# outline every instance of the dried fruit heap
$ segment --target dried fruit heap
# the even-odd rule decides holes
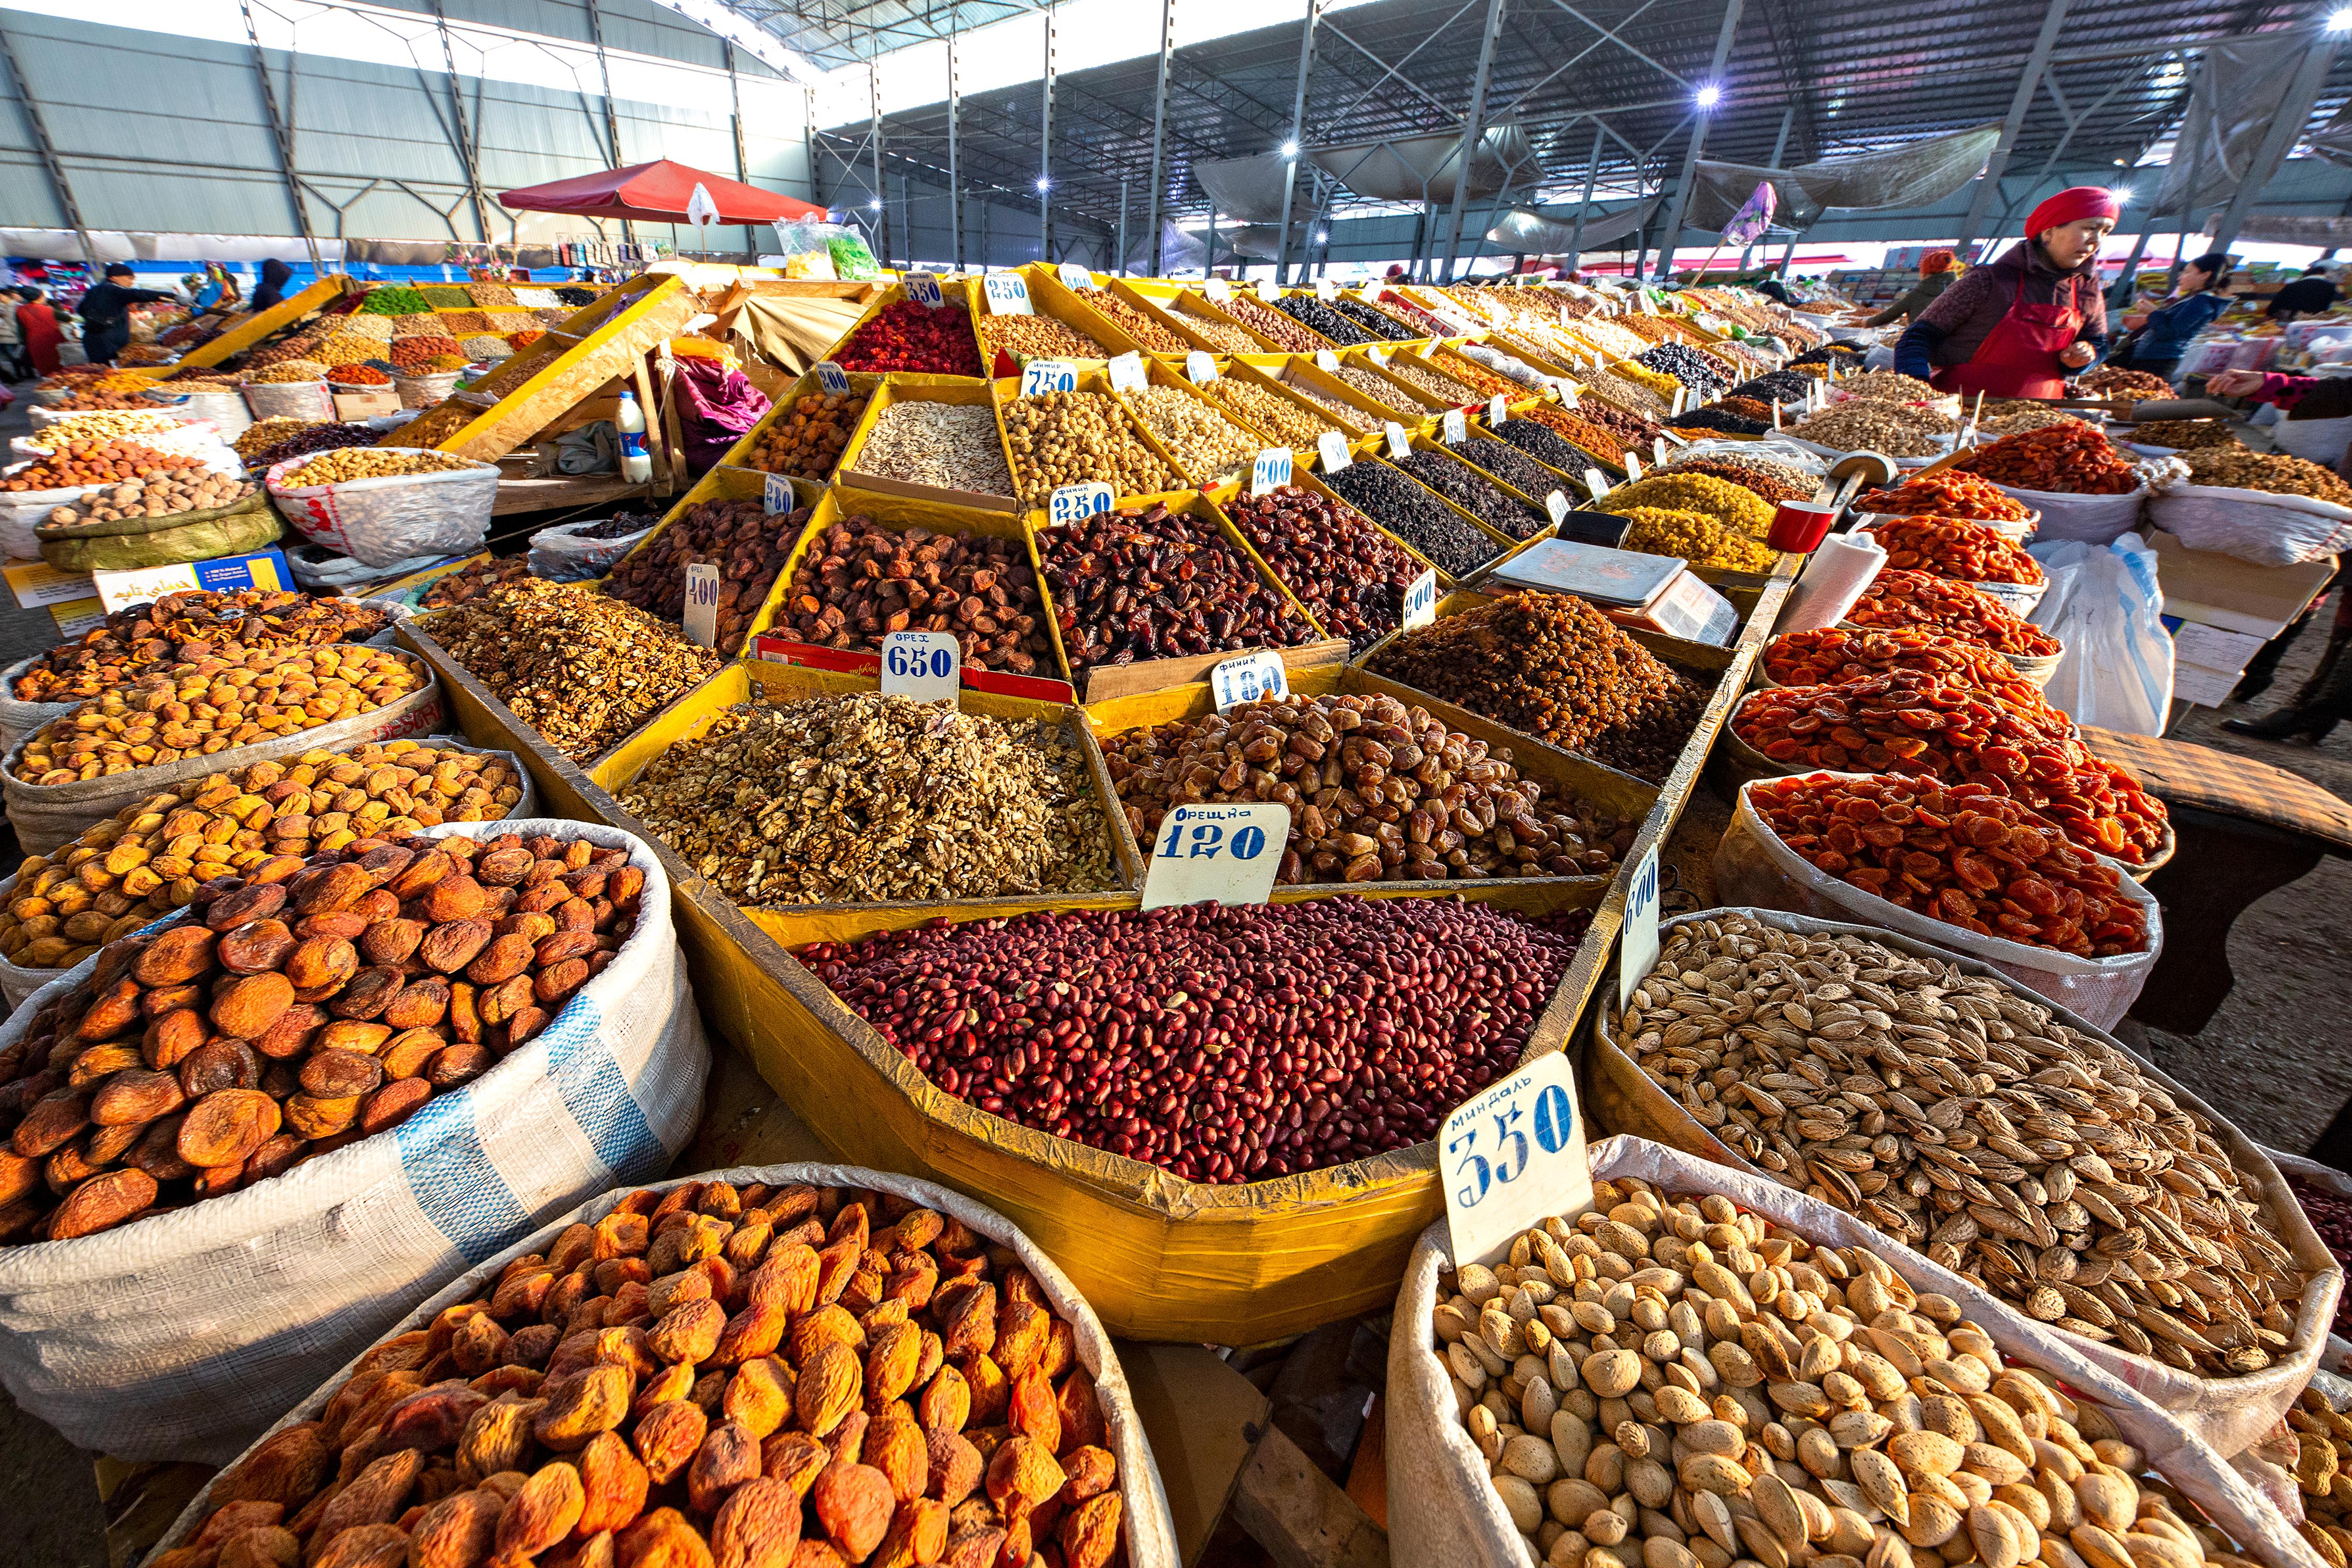
[[[829,477],[868,402],[862,395],[805,394],[760,431],[744,460],[745,465],[759,470],[822,481]]]
[[[718,566],[721,573],[713,623],[717,649],[729,655],[740,651],[808,518],[809,508],[797,508],[783,516],[771,515],[760,500],[694,502],[614,566],[603,586],[609,596],[667,619],[683,616],[688,567],[703,562]]]
[[[1825,873],[1916,913],[1983,935],[2084,956],[2115,956],[2147,950],[2145,910],[2124,891],[2118,872],[2066,843],[2058,824],[1980,785],[1948,786],[1891,774],[1843,779],[1812,775],[1768,780],[1747,788],[1747,798],[1759,818],[1789,848]]]
[[[1977,474],[1997,484],[2037,491],[2084,495],[2124,495],[2138,489],[2142,482],[2129,457],[2114,448],[2101,431],[2085,423],[2050,425],[2005,437],[1983,446],[1954,465],[1957,470]]]
[[[363,1355],[318,1417],[273,1434],[215,1485],[202,1542],[159,1557],[156,1568],[303,1561],[326,1568],[528,1563],[755,1568],[797,1563],[985,1568],[1052,1552],[1064,1568],[1103,1568],[1119,1549],[1124,1506],[1107,1419],[1073,1333],[1034,1276],[961,1222],[889,1197],[845,1189],[692,1182],[631,1194],[597,1223],[572,1225],[548,1250],[509,1263],[488,1296],[445,1309],[428,1328],[394,1336]]]
[[[2022,548],[1998,532],[1975,521],[1928,516],[1913,516],[1877,524],[1870,534],[1887,553],[1889,568],[1918,570],[1960,581],[1993,581],[2031,586],[2048,580],[2039,563]]]
[[[1052,666],[1053,655],[1034,572],[1016,540],[962,530],[951,534],[911,527],[893,529],[861,515],[840,518],[812,539],[780,607],[776,629],[813,644],[877,653],[887,632],[906,630],[950,632],[957,637],[964,664],[1028,674]]]
[[[1906,480],[1895,488],[1867,491],[1852,504],[1854,513],[1930,515],[1998,521],[2025,521],[2032,510],[1978,476],[1953,468]]]
[[[279,856],[203,886],[184,925],[110,943],[89,977],[42,1009],[18,1041],[0,1052],[0,1098],[11,1138],[0,1156],[0,1241],[66,1240],[128,1222],[152,1208],[221,1196],[397,1124],[434,1093],[463,1085],[543,1030],[574,991],[606,966],[633,930],[644,877],[622,852],[577,840],[506,835],[491,839],[363,839],[306,862]]]
[[[60,702],[93,697],[156,665],[207,657],[240,658],[247,652],[365,640],[382,631],[388,620],[382,608],[347,598],[310,598],[299,592],[248,590],[222,592],[189,589],[111,612],[101,623],[45,655],[14,681],[14,696],[26,702]]]
[[[2043,704],[2041,689],[2020,676],[2007,659],[1988,648],[1919,630],[1831,627],[1780,634],[1766,646],[1762,659],[1764,673],[1777,685],[1796,685],[1844,683],[1898,670],[1915,670],[1971,687],[2032,711]]]
[[[1207,518],[1155,505],[1147,509],[1099,515],[1085,522],[1040,529],[1035,539],[1066,656],[1074,674],[1103,665],[1255,647],[1291,647],[1316,640],[1316,630],[1279,591],[1264,584],[1247,558]]]
[[[1846,615],[1849,622],[1864,628],[1921,628],[2003,653],[2029,657],[2051,657],[2064,652],[2063,643],[1971,585],[1914,570],[1890,568],[1880,571]]]

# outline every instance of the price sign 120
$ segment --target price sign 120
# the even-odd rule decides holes
[[[1584,1134],[1570,1067],[1564,1053],[1553,1051],[1476,1095],[1446,1118],[1439,1134],[1441,1182],[1444,1189],[1450,1242],[1456,1265],[1500,1260],[1518,1234],[1552,1215],[1572,1218],[1592,1205],[1592,1190]]]
[[[1270,895],[1290,831],[1291,816],[1287,807],[1271,802],[1180,804],[1164,815],[1155,833],[1140,904],[1145,910],[1211,900],[1226,904],[1264,903]]]
[[[955,637],[948,632],[925,631],[899,631],[885,634],[881,653],[880,689],[886,695],[908,696],[919,701],[956,705],[960,682],[960,646]]]

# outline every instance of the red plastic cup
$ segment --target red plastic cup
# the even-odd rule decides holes
[[[1835,507],[1801,501],[1783,501],[1778,506],[1768,533],[1768,542],[1773,549],[1793,553],[1809,553],[1819,548],[1827,535],[1837,512]]]

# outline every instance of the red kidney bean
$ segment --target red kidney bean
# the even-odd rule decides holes
[[[2320,1239],[2339,1263],[2352,1269],[2352,1197],[2330,1191],[2291,1175],[2287,1182]],[[2339,1300],[2333,1328],[2336,1334],[2352,1336],[2352,1301]]]

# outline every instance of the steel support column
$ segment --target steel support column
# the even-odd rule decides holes
[[[445,59],[445,71],[451,99],[457,143],[480,238],[487,243],[493,239],[479,176],[478,153],[464,107],[462,84],[455,67],[454,45],[441,0],[433,0],[432,8]],[[263,87],[264,95],[275,131],[278,120],[267,71],[251,17],[249,0],[241,0]],[[299,189],[294,189],[293,157],[289,132],[280,145],[291,194],[307,238],[308,229]]]
[[[1565,269],[1572,271],[1578,267],[1581,255],[1582,234],[1596,184],[1599,159],[1603,144],[1605,129],[1597,122],[1592,148],[1589,157],[1587,176],[1581,199],[1577,214]]]
[[[1055,80],[1056,33],[1056,8],[1049,5],[1045,8],[1044,55],[1041,99],[1039,173],[1037,179],[1040,226],[1040,261],[1051,263],[1053,258],[1052,183],[1051,145]]]
[[[2212,250],[2227,252],[2244,218],[2300,135],[2336,56],[2335,43],[2319,41],[2307,49],[2280,112],[2276,115],[2253,162],[2220,219],[2213,239]]]
[[[1309,0],[1303,24],[1286,163],[1282,211],[1276,262],[1276,282],[1287,287],[1290,281],[1290,236],[1294,195],[1299,162],[1304,159],[1304,122],[1316,31],[1328,0]]]
[[[1128,275],[1129,235],[1128,231],[1130,180],[1123,178],[1120,182],[1120,206],[1115,254],[1110,270],[1120,276]]]
[[[1697,109],[1668,216],[1659,243],[1658,277],[1670,277],[1678,239],[1690,207],[1695,173],[1716,109],[1711,106]],[[1727,0],[1707,81],[1701,86],[1720,92],[1722,77],[1743,8],[1743,0]]]
[[[597,0],[583,0],[590,25],[593,47],[600,73],[603,115],[613,167],[624,166],[607,57]],[[624,241],[635,244],[634,223],[626,218],[621,220]]]
[[[100,261],[92,240],[46,126],[39,106],[5,27],[0,29],[0,59],[4,59],[16,97],[22,106],[61,211],[68,225],[77,234],[94,279],[99,276]]]
[[[1984,172],[1977,185],[1954,249],[1963,263],[1969,261],[1969,250],[1978,235],[1999,193],[1999,183],[2051,57],[2068,9],[2069,0],[2050,0],[2033,49],[2027,57],[1995,147],[1988,158]]]
[[[265,112],[268,116],[293,217],[313,260],[314,274],[323,275],[324,269],[296,172],[290,130],[282,120],[248,0],[239,2]],[[474,196],[478,224],[480,220],[480,191],[475,177],[470,148],[462,144],[459,149],[470,191]],[[437,0],[435,11],[446,53],[449,46],[446,24],[440,20]],[[453,101],[457,96],[457,79],[452,63],[449,75]],[[47,138],[36,116],[33,121],[46,151]],[[29,116],[35,116],[29,91],[23,94]],[[459,130],[461,144],[464,141],[462,111],[460,108]],[[489,238],[486,224],[482,228],[482,238]],[[62,172],[56,176],[62,189]]]
[[[1458,147],[1443,267],[1435,276],[1439,284],[1450,283],[1458,251],[1462,225],[1466,206],[1475,152],[1483,136],[1486,99],[1495,53],[1508,0],[1490,0],[1471,95]]]
[[[1150,234],[1151,276],[1165,275],[1162,210],[1165,189],[1165,133],[1172,52],[1172,19],[1174,0],[1161,0],[1161,36],[1155,95],[1149,220]]]
[[[882,175],[884,129],[879,99],[878,65],[875,59],[869,58],[869,105],[871,117],[869,136],[871,210],[879,216],[875,219],[877,258],[887,267],[888,260],[888,213]]]
[[[950,214],[952,262],[959,272],[966,266],[963,224],[963,201],[960,174],[960,117],[961,113],[960,32],[951,32],[947,41],[948,105],[948,176]]]
[[[733,43],[728,41],[724,47],[724,60],[728,73],[730,93],[730,122],[738,181],[749,184],[747,148],[744,137],[739,79]],[[746,261],[754,261],[759,255],[755,225],[743,225]]]
[[[1791,105],[1784,109],[1782,120],[1777,134],[1769,166],[1777,171],[1780,167],[1795,114],[1795,107]],[[1739,265],[1739,270],[1743,275],[1749,266],[1754,246],[1753,241],[1743,246]]]

